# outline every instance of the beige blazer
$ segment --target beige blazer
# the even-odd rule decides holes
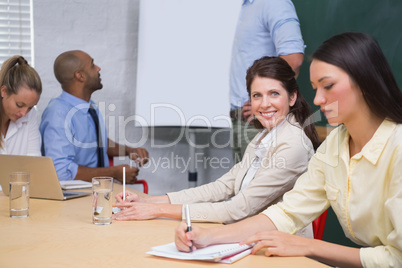
[[[248,170],[256,156],[254,151],[256,136],[247,148],[242,161],[237,164],[227,173],[215,181],[201,186],[167,194],[172,204],[189,204],[190,209],[191,219],[195,221],[204,221],[226,223],[230,223],[238,221],[250,216],[260,213],[270,205],[281,201],[284,193],[292,189],[297,178],[306,171],[309,160],[314,153],[312,144],[293,116],[289,116],[287,121],[278,129],[277,134],[272,143],[260,167],[247,187],[240,192],[241,184]]]

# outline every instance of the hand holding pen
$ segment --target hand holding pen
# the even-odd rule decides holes
[[[191,218],[189,210],[189,208],[188,204],[185,204],[185,216],[186,220],[187,228],[186,232],[188,232],[192,231],[191,222]],[[194,251],[193,250],[193,245],[191,244],[189,248],[190,248],[190,252]],[[191,242],[192,244],[192,241]]]
[[[123,182],[122,180],[123,188],[123,192],[122,201],[125,201],[126,199],[126,168],[127,167],[123,166]],[[132,160],[130,160],[129,163],[129,168],[131,169],[133,168],[133,164],[134,164],[136,163]],[[139,170],[138,172],[137,170],[137,176],[138,174]],[[138,167],[135,168],[138,170]]]
[[[126,198],[126,168],[127,167],[123,166],[123,177],[122,182],[123,190],[121,194],[122,194],[122,198],[121,202],[124,202]],[[112,208],[113,214],[115,214],[121,211],[121,209],[117,207],[116,208],[114,203],[113,206],[113,210]],[[117,195],[115,198],[117,199]]]
[[[208,233],[209,228],[204,228],[197,226],[191,226],[191,231],[186,231],[189,229],[185,221],[181,221],[179,225],[175,231],[175,243],[176,247],[179,251],[186,252],[190,252],[192,245],[192,250],[194,251],[198,249],[203,248],[211,244],[211,238]]]
[[[117,195],[115,197],[116,201],[119,202],[125,202],[127,197],[135,194],[129,193],[131,192],[126,192],[126,164],[122,169],[122,183],[123,191]],[[113,206],[113,212],[114,214],[120,212],[121,210],[121,208],[115,206],[115,203]],[[129,168],[130,169],[132,169],[131,162]],[[128,201],[130,202],[134,201],[132,200]],[[134,182],[136,179],[135,177]]]

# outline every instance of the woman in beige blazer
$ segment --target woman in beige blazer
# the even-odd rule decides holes
[[[177,228],[175,237],[176,247],[182,251],[189,251],[215,244],[230,243],[253,244],[252,255],[263,249],[265,256],[307,257],[334,267],[363,267],[367,268],[402,267],[402,219],[401,215],[402,199],[402,94],[391,68],[379,44],[371,35],[355,32],[347,32],[332,37],[324,42],[311,56],[310,73],[310,80],[315,93],[314,103],[320,106],[330,125],[335,127],[311,159],[307,172],[298,179],[293,189],[284,195],[283,201],[270,207],[260,214],[232,224],[208,228],[193,225],[191,232],[186,232],[187,226],[183,223]],[[350,247],[316,239],[308,239],[291,234],[310,223],[331,206],[346,237],[361,247]]]
[[[313,125],[308,123],[307,119],[311,114],[310,108],[300,93],[293,71],[286,61],[278,57],[265,57],[256,61],[247,73],[247,89],[250,95],[252,110],[255,118],[251,123],[262,130],[250,143],[241,162],[237,164],[226,174],[214,182],[197,187],[175,192],[160,196],[140,196],[126,191],[126,201],[122,200],[123,192],[116,196],[116,206],[121,208],[121,212],[114,214],[114,220],[141,220],[162,217],[181,219],[184,215],[184,204],[189,204],[192,220],[225,223],[235,222],[259,213],[270,205],[281,201],[284,193],[292,189],[298,177],[306,171],[308,162],[318,144],[317,134]]]

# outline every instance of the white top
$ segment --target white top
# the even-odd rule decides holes
[[[36,107],[34,107],[26,116],[19,119],[15,121],[10,122],[5,138],[2,134],[2,148],[0,148],[0,154],[24,155],[37,156],[41,156],[40,146],[41,148],[41,136],[39,130],[39,122]]]
[[[255,149],[255,154],[256,156],[254,160],[246,174],[241,186],[241,190],[247,187],[252,179],[253,179],[257,171],[260,167],[262,163],[263,158],[266,157],[268,150],[269,149],[276,138],[277,129],[280,127],[287,118],[284,120],[277,126],[270,131],[267,130],[269,129],[264,129],[259,135],[256,140],[257,142]]]

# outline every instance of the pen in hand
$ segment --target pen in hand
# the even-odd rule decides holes
[[[192,230],[191,225],[191,220],[190,215],[189,208],[188,204],[185,204],[185,216],[186,220],[187,228],[186,232],[188,232]],[[190,248],[190,252],[194,251],[193,250],[193,245],[191,245]]]

